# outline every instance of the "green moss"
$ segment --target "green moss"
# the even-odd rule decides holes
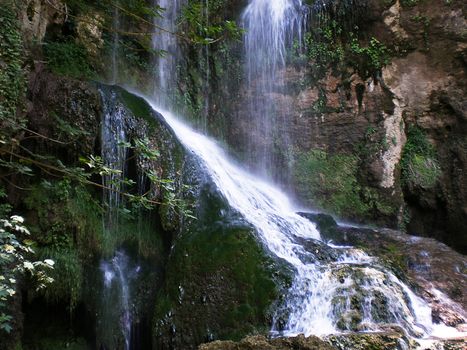
[[[113,254],[115,250],[124,245],[132,249],[137,251],[138,255],[144,258],[151,257],[160,257],[163,253],[163,243],[159,233],[151,219],[149,212],[141,212],[136,218],[130,219],[121,218],[115,228],[106,230],[102,238],[102,245],[101,254],[105,256],[109,256]]]
[[[380,195],[375,189],[362,185],[358,180],[358,176],[359,159],[354,155],[340,154],[330,155],[323,151],[319,150],[313,150],[298,155],[294,171],[295,181],[301,197],[312,204],[344,218],[371,218],[375,212],[385,215],[392,215],[397,210],[391,203]]]
[[[171,268],[168,273],[168,285],[163,293],[169,296],[170,300],[163,298],[157,302],[156,319],[162,318],[169,310],[177,309],[177,304],[184,303],[184,309],[178,311],[182,314],[204,310],[206,318],[202,318],[201,323],[192,327],[199,327],[201,333],[203,329],[216,329],[218,339],[238,339],[265,324],[268,308],[276,300],[277,294],[275,283],[271,277],[272,272],[267,269],[268,260],[252,236],[250,230],[244,229],[230,229],[223,232],[212,231],[190,237],[178,242],[170,263]],[[183,288],[185,294],[190,298],[197,296],[197,300],[183,300],[179,287]],[[210,301],[221,296],[223,300],[217,300],[216,311],[209,305]],[[201,282],[206,291],[198,290]],[[203,297],[205,297],[207,305],[203,306]],[[191,306],[191,301],[197,303]]]
[[[124,89],[117,87],[113,87],[118,93],[123,103],[130,111],[136,118],[140,118],[146,121],[151,129],[152,131],[154,128],[156,123],[153,114],[154,113],[152,109],[146,101],[142,98],[130,93]]]
[[[278,298],[278,291],[287,284],[288,275],[278,262],[274,261],[265,254],[264,249],[257,241],[253,230],[230,210],[221,196],[205,188],[201,193],[196,221],[188,224],[174,242],[169,261],[165,284],[157,299],[155,315],[155,337],[163,338],[172,327],[185,330],[184,339],[177,346],[183,347],[184,343],[193,345],[204,341],[209,332],[214,339],[239,339],[250,333],[266,331],[270,326],[271,306]]]
[[[416,127],[411,126],[408,131],[407,136],[407,141],[404,147],[401,161],[402,183],[408,187],[418,187],[426,189],[434,188],[442,172],[436,156],[436,151],[433,145],[430,144],[422,130]]]
[[[30,211],[30,219],[34,224],[31,230],[39,244],[44,246],[67,247],[71,244],[76,244],[80,246],[83,252],[86,251],[86,255],[99,250],[101,245],[102,229],[102,218],[101,220],[102,209],[99,204],[85,187],[81,185],[75,186],[67,179],[63,180],[50,182],[44,181],[34,186],[25,199],[26,206]]]

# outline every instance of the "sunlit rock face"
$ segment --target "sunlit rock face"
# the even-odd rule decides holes
[[[329,155],[354,155],[359,158],[356,181],[370,196],[362,195],[364,203],[375,202],[364,215],[350,212],[343,217],[356,221],[374,221],[389,227],[406,226],[409,232],[437,238],[464,252],[466,243],[465,188],[462,175],[466,170],[465,149],[466,112],[462,97],[465,89],[465,40],[461,32],[465,25],[461,2],[439,3],[418,2],[411,6],[400,0],[385,4],[375,1],[362,2],[364,7],[349,1],[340,1],[326,8],[337,21],[352,21],[367,40],[361,40],[359,45],[365,45],[374,37],[388,48],[389,64],[367,76],[353,66],[355,59],[331,65],[318,74],[320,68],[314,60],[304,65],[301,59],[276,63],[270,90],[256,93],[260,83],[258,79],[240,86],[239,90],[243,100],[257,101],[256,105],[273,106],[276,117],[267,118],[268,123],[279,121],[271,135],[267,136],[267,123],[263,121],[261,129],[255,127],[248,104],[238,104],[230,111],[233,119],[227,138],[231,146],[246,157],[258,156],[246,146],[250,139],[270,150],[270,162],[278,172],[270,172],[275,179],[288,185],[307,205],[317,205],[317,198],[307,197],[297,181],[297,165],[301,160],[300,155],[315,150],[325,151]],[[403,158],[408,132],[411,128],[419,128],[435,149],[436,161],[433,166],[438,176],[430,185],[414,186],[407,184],[401,175]],[[307,14],[307,22],[310,27],[322,25],[313,15],[313,6]],[[321,209],[340,214],[332,205],[321,205]],[[321,195],[324,200],[333,193],[323,188]],[[294,50],[287,46],[288,56]],[[315,4],[329,4],[324,1]]]
[[[62,1],[58,0],[47,1],[45,0],[26,0],[21,7],[20,15],[22,32],[26,44],[33,46],[38,42],[40,43],[44,39],[48,27],[54,25],[61,25],[65,22],[66,14],[66,8]]]

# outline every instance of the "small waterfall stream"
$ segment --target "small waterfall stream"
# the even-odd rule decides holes
[[[131,267],[130,259],[122,248],[110,254],[113,256],[101,260],[100,267],[103,282],[102,313],[98,321],[100,337],[104,348],[122,348],[126,350],[131,350],[131,345],[133,314],[131,296],[131,282],[138,276],[139,266]],[[119,212],[122,208],[123,202],[121,193],[124,189],[122,184],[126,173],[127,150],[123,143],[127,140],[125,118],[125,111],[122,105],[115,103],[115,94],[107,95],[107,93],[101,90],[104,109],[101,133],[102,140],[101,153],[104,166],[114,171],[103,175],[102,180],[105,187],[103,191],[103,200],[106,209],[103,221],[103,228],[106,244],[112,240],[111,236],[117,234],[119,229]],[[120,339],[124,340],[124,344],[120,344]]]
[[[287,169],[283,169],[279,172],[275,171],[278,161],[274,156],[273,149],[280,153],[280,158],[285,158],[285,163],[289,164],[291,159],[288,127],[286,117],[291,111],[290,102],[285,99],[278,99],[277,93],[286,91],[284,84],[284,76],[286,65],[287,48],[295,38],[300,43],[306,20],[306,12],[301,0],[251,0],[241,17],[246,33],[244,40],[246,65],[245,70],[248,86],[247,100],[248,108],[252,122],[252,130],[248,136],[249,148],[252,156],[251,163],[256,165],[262,174],[276,178],[282,178],[282,182],[287,182]]]
[[[156,98],[161,106],[167,108],[173,104],[173,95],[176,85],[177,71],[177,60],[179,52],[179,48],[177,42],[178,38],[174,34],[176,31],[176,22],[182,5],[185,0],[154,0],[153,5],[158,6],[163,9],[162,17],[155,17],[154,22],[156,29],[152,37],[152,48],[159,51],[159,56],[156,60],[155,79],[154,90],[157,91]]]

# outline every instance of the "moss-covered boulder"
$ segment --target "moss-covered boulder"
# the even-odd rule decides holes
[[[205,171],[199,160],[181,145],[161,115],[153,111],[144,100],[119,88],[102,86],[101,90],[105,96],[107,108],[125,110],[124,120],[127,130],[127,137],[144,138],[146,143],[161,155],[154,160],[133,164],[137,169],[154,171],[161,178],[170,181],[170,187],[152,183],[145,188],[162,202],[169,196],[176,196],[192,209],[194,220],[179,208],[163,204],[156,208],[161,230],[160,234],[165,247],[164,254],[163,278],[156,289],[158,294],[152,297],[155,304],[153,319],[153,346],[160,348],[172,348],[187,349],[195,347],[202,342],[214,339],[239,339],[248,334],[256,332],[267,332],[270,327],[274,303],[278,300],[281,290],[287,288],[289,271],[287,267],[267,254],[256,238],[256,231],[234,210],[227,203]]]
[[[270,327],[274,303],[278,300],[281,290],[286,288],[289,280],[286,267],[268,255],[255,237],[255,231],[239,214],[232,210],[210,180],[199,173],[199,167],[197,172],[192,169],[191,176],[195,176],[193,185],[196,206],[195,215],[198,219],[185,221],[173,239],[166,268],[164,285],[156,300],[154,331],[154,345],[164,348],[190,349],[203,342],[215,339],[238,339],[250,333],[267,332]]]

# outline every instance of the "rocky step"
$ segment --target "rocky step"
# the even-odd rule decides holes
[[[315,336],[306,337],[302,334],[295,337],[279,338],[268,338],[262,335],[249,336],[238,342],[230,341],[216,341],[200,345],[197,350],[296,350],[413,350],[417,349],[426,350],[466,350],[466,338],[443,340],[429,339],[419,341],[407,338],[401,331],[395,330],[391,330],[384,332],[360,333],[337,334],[328,336],[322,339]]]

